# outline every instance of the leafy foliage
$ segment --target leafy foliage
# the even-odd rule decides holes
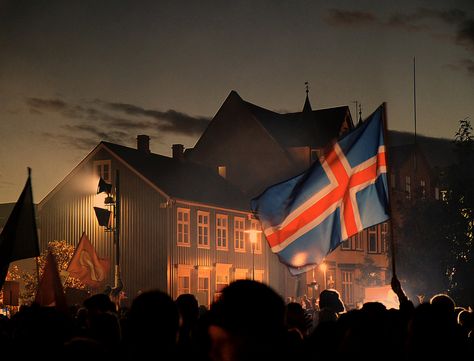
[[[60,276],[65,277],[65,272],[74,253],[75,247],[64,241],[53,241],[48,244],[48,249],[51,250],[56,259]],[[37,277],[36,273],[22,272],[21,277],[25,284],[25,290],[20,296],[23,302],[31,302],[34,298],[37,286]],[[64,286],[65,288],[86,289],[86,286],[76,278],[72,277],[67,277]],[[48,250],[44,250],[38,258],[40,278],[42,275],[46,261]]]

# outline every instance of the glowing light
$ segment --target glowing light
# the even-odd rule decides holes
[[[323,262],[323,263],[320,264],[319,267],[322,272],[325,272],[327,269],[327,264]]]

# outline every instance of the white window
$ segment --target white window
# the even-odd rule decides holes
[[[235,217],[234,220],[234,243],[235,251],[238,252],[245,252],[245,239],[244,235],[245,229],[245,219],[240,217]]]
[[[190,210],[185,208],[177,208],[177,246],[190,246]]]
[[[255,244],[253,244],[253,250],[255,254],[261,254],[262,252],[262,233],[261,229],[260,224],[257,220],[251,220],[250,229],[254,231],[258,231],[256,233],[256,237]],[[246,234],[249,238],[248,239],[250,243],[250,234]]]
[[[406,197],[407,199],[411,199],[411,180],[410,176],[406,176],[405,179],[405,189]]]
[[[219,250],[227,250],[228,248],[227,238],[228,232],[228,217],[227,215],[217,214],[216,217],[216,248]]]
[[[353,303],[353,286],[354,272],[352,271],[341,271],[342,279],[342,294],[343,302],[347,305],[352,305]]]
[[[93,162],[94,170],[95,174],[99,177],[100,177],[106,182],[110,184],[112,183],[111,168],[111,160],[98,160]]]
[[[178,265],[178,279],[177,296],[181,295],[182,294],[189,294],[191,290],[190,279],[191,281],[191,267],[187,265]]]
[[[231,265],[229,264],[218,264],[220,263],[216,264],[216,293],[214,298],[215,300],[219,298],[222,291],[228,284],[229,286],[229,272]]]
[[[198,248],[209,248],[209,214],[208,212],[198,211],[197,214],[197,223],[198,239],[198,243],[197,241]]]
[[[208,269],[198,269],[198,282],[197,293],[196,297],[200,305],[204,305],[208,307],[209,307],[210,303],[210,270]]]
[[[373,226],[368,228],[368,253],[378,253],[377,240],[377,226]]]
[[[344,250],[350,250],[351,248],[351,238],[350,238],[346,240],[341,243],[341,249]]]

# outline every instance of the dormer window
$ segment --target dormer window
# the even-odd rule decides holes
[[[218,173],[221,177],[225,178],[227,177],[227,173],[226,166],[218,166]]]
[[[111,160],[98,160],[93,162],[94,171],[97,176],[100,177],[106,182],[110,184],[112,183],[111,170]]]

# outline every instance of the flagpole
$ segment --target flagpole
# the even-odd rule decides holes
[[[31,194],[31,198],[33,205],[33,212],[32,219],[34,223],[34,227],[35,231],[37,229],[36,222],[36,215],[34,209],[34,203],[32,191],[32,186],[30,186]],[[39,264],[39,260],[38,256],[35,257],[36,263],[36,269],[37,281],[38,287],[40,282]],[[32,171],[31,167],[27,167],[28,173],[28,180],[30,183],[31,185],[31,175]]]
[[[396,252],[395,241],[393,226],[392,197],[390,196],[391,188],[391,173],[390,175],[391,168],[389,165],[388,138],[387,115],[387,105],[385,101],[383,104],[383,128],[385,143],[386,166],[387,172],[387,185],[389,198],[388,207],[388,211],[390,218],[388,223],[389,227],[390,240],[392,268],[392,276],[396,278],[396,267],[395,256]]]

